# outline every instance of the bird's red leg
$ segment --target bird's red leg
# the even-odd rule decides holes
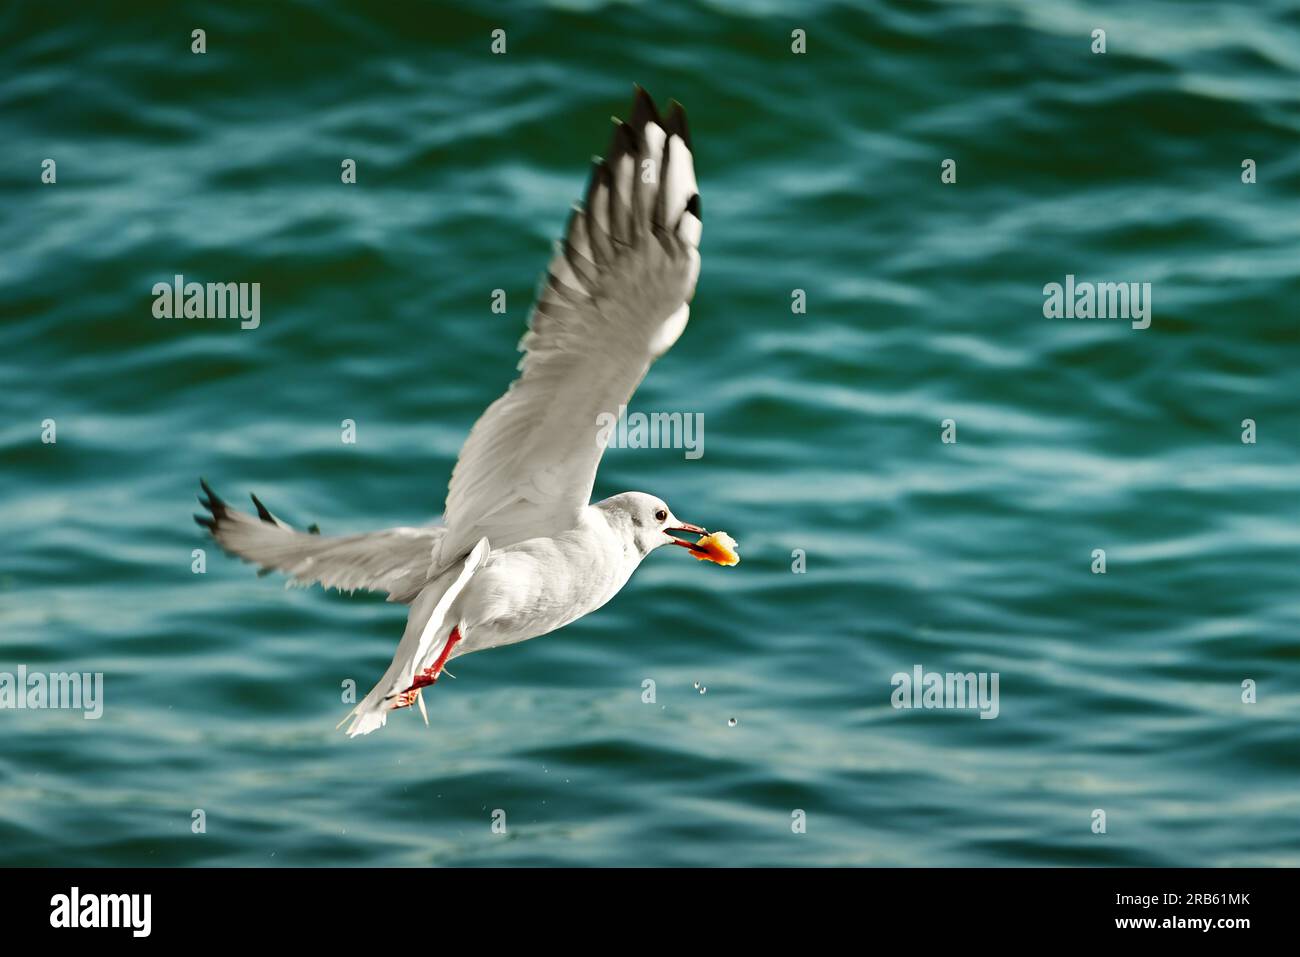
[[[435,663],[415,677],[411,686],[395,698],[393,708],[398,709],[408,707],[414,703],[420,689],[436,682],[454,645],[462,639],[458,626],[455,626]]]
[[[463,639],[458,626],[454,626],[442,651],[432,667],[426,670],[423,674],[431,676],[428,683],[433,683],[441,674],[445,664],[455,644]]]

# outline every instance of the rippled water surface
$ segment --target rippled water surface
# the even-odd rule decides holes
[[[579,3],[521,7],[291,3],[63,5],[17,2],[0,13],[0,532],[0,670],[102,671],[106,710],[98,722],[67,711],[0,711],[0,862],[9,864],[1206,865],[1300,863],[1300,423],[1300,14],[1293,2],[872,2],[847,5]],[[702,412],[705,451],[612,449],[595,493],[643,488],[741,541],[743,564],[728,570],[657,552],[609,607],[547,638],[463,659],[428,698],[432,729],[408,712],[359,742],[336,733],[342,682],[374,683],[401,635],[404,611],[373,596],[290,590],[211,549],[207,574],[191,573],[198,475],[235,502],[251,489],[289,520],[335,533],[433,520],[466,429],[510,379],[534,285],[615,113],[626,114],[633,81],[688,108],[704,202],[703,272],[689,330],[636,394],[633,410]],[[261,283],[261,325],[153,318],[151,287],[173,277]],[[891,708],[891,675],[914,668],[1000,674],[1000,714]],[[1044,284],[1082,280],[1152,283],[1152,326],[1042,317]],[[340,184],[342,158],[357,159],[358,184]],[[207,29],[207,54],[189,52],[193,28]],[[42,159],[57,160],[57,184],[40,184]],[[489,52],[494,28],[506,29],[507,54]],[[791,53],[791,30],[806,30],[807,54]],[[339,441],[344,418],[357,422],[356,445]],[[1106,54],[1090,52],[1094,28],[1107,30]],[[491,833],[493,810],[506,811],[508,834]]]

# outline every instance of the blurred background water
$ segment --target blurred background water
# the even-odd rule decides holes
[[[851,4],[577,2],[547,5],[264,3],[7,4],[0,14],[0,531],[0,669],[103,671],[104,718],[63,711],[0,711],[0,864],[1215,865],[1300,864],[1300,509],[1299,502],[1300,10],[1295,3],[873,0]],[[251,489],[290,521],[336,533],[433,520],[466,429],[511,378],[532,291],[614,113],[627,115],[633,81],[688,108],[704,204],[703,272],[689,330],[638,391],[632,410],[703,413],[704,455],[622,448],[606,455],[596,495],[641,488],[741,542],[743,564],[726,570],[658,552],[607,608],[545,639],[464,659],[428,698],[433,728],[409,712],[360,742],[334,731],[343,680],[368,688],[388,664],[405,616],[379,597],[290,590],[210,548],[206,575],[190,572],[199,474],[235,503]],[[890,676],[914,667],[1000,673],[1000,715],[892,709]],[[1043,285],[1065,278],[1153,283],[1152,326],[1043,318]],[[262,322],[154,319],[151,288],[179,273],[191,280],[261,282]],[[358,184],[340,183],[342,158],[358,161]],[[192,29],[206,29],[207,54],[190,53]],[[57,160],[57,184],[39,182],[44,158]],[[492,289],[507,291],[507,314],[490,312]],[[357,444],[340,442],[341,420],[356,420]],[[940,183],[943,159],[957,160],[957,183]],[[1258,163],[1258,184],[1241,183],[1243,159]],[[807,54],[791,53],[793,29],[807,31]],[[507,54],[489,52],[495,28],[506,30]],[[44,419],[57,422],[57,445],[40,442]],[[490,832],[493,810],[506,811],[508,834]],[[940,441],[942,420],[956,420],[957,443]]]

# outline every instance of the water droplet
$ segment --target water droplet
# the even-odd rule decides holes
[[[734,717],[728,720],[728,727],[735,727],[738,722]]]

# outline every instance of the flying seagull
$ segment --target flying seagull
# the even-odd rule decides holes
[[[484,412],[469,434],[451,476],[442,524],[333,537],[294,530],[253,497],[256,516],[231,509],[202,481],[208,515],[195,517],[227,551],[306,585],[387,592],[389,600],[410,605],[405,631],[387,672],[346,718],[350,737],[383,727],[390,711],[417,703],[424,713],[422,689],[438,681],[451,658],[547,634],[601,607],[619,592],[647,554],[664,545],[677,544],[706,559],[710,550],[677,535],[708,535],[704,528],[677,519],[665,501],[643,492],[626,492],[590,505],[595,476],[610,430],[598,427],[605,414],[617,416],[652,364],[676,342],[686,325],[700,267],[701,209],[686,118],[677,102],[662,118],[648,93],[637,87],[630,121],[616,120],[607,156],[595,159],[584,202],[575,206],[546,276],[521,345],[520,376]]]

